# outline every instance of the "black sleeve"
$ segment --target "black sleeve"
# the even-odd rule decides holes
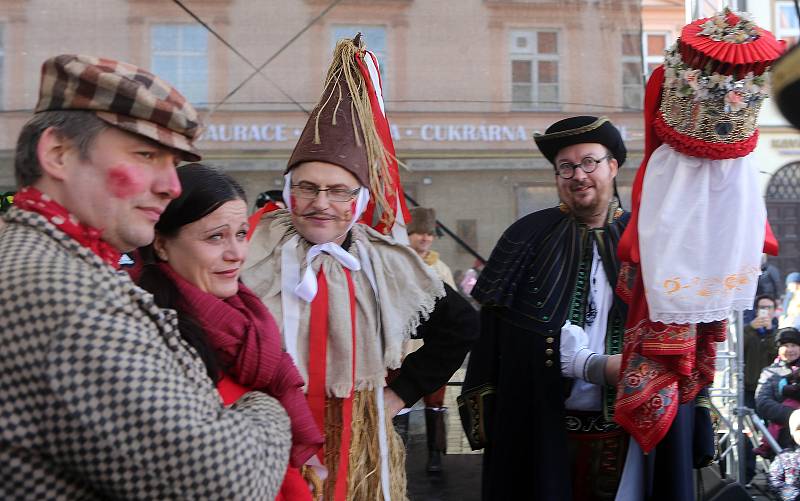
[[[480,311],[480,336],[473,346],[461,393],[458,398],[459,414],[462,426],[473,450],[480,450],[488,445],[495,409],[494,405],[496,394],[499,359],[499,350],[496,334],[496,327],[497,319],[492,308],[482,307]]]
[[[407,356],[403,362],[398,377],[388,385],[409,407],[423,396],[431,393],[445,384],[460,366],[478,335],[479,329],[479,321],[478,314],[468,301],[445,283],[446,295],[438,301],[429,318],[419,326],[416,337],[424,339],[424,346]]]
[[[793,412],[792,408],[782,405],[782,396],[778,394],[778,385],[783,376],[779,374],[774,374],[764,383],[759,385],[756,396],[756,410],[759,416],[777,424],[784,425],[788,425],[789,416]]]

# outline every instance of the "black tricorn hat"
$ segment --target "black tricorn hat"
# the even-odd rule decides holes
[[[786,119],[797,128],[800,128],[800,45],[797,45],[781,57],[773,66],[772,71],[771,82],[775,99],[780,110]]]
[[[535,133],[533,138],[541,152],[551,163],[555,164],[556,156],[560,150],[568,146],[585,143],[598,143],[604,145],[611,153],[616,160],[619,166],[623,165],[626,159],[627,151],[620,133],[607,117],[577,116],[561,120],[553,124],[543,134]]]

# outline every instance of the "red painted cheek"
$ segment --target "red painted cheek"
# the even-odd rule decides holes
[[[117,198],[126,199],[139,195],[146,189],[148,178],[139,168],[132,166],[123,164],[112,167],[108,172],[106,179],[106,185],[108,192]]]

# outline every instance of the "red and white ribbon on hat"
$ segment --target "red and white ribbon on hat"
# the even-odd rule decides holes
[[[381,221],[375,221],[376,204],[372,199],[366,209],[361,221],[371,226],[382,233],[391,235],[396,241],[405,245],[409,244],[404,222],[411,220],[406,203],[399,175],[399,166],[397,161],[389,123],[385,113],[385,107],[382,92],[382,85],[377,57],[371,52],[366,50],[361,52],[356,59],[361,73],[366,83],[371,105],[375,127],[389,156],[388,160],[390,177],[385,196],[390,205],[395,206],[395,221],[389,229]]]

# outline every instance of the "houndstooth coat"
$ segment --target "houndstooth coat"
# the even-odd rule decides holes
[[[289,419],[275,399],[258,392],[249,392],[232,407],[225,409],[201,361],[179,336],[175,312],[158,308],[149,294],[135,286],[124,272],[118,272],[37,214],[12,208],[5,217],[8,225],[0,231],[0,465],[0,499],[274,499],[286,471],[290,441]]]

